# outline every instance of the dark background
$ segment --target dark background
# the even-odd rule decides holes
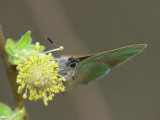
[[[57,94],[53,101],[49,102],[49,106],[45,107],[42,101],[37,102],[25,100],[26,107],[29,113],[31,120],[85,120],[160,120],[160,90],[159,73],[160,63],[159,65],[160,58],[159,54],[160,36],[160,4],[159,0],[0,0],[0,23],[2,26],[6,38],[11,38],[18,40],[26,31],[31,30],[32,32],[33,43],[39,41],[41,44],[46,46],[46,50],[52,49],[53,47],[45,38],[46,35],[50,36],[56,42],[74,55],[85,55],[85,54],[101,52],[112,49],[128,45],[140,43],[144,43],[149,44],[147,48],[142,54],[137,56],[127,63],[117,68],[113,69],[109,75],[101,80],[92,84],[74,89],[63,96]],[[14,105],[13,100],[11,95],[11,91],[1,59],[0,60],[0,101],[10,105],[13,109]],[[65,53],[57,52],[54,56],[59,56]]]

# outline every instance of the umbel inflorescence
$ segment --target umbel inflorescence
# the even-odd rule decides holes
[[[17,82],[20,86],[19,85],[17,93],[23,93],[23,97],[25,100],[28,96],[29,100],[36,100],[34,101],[41,99],[43,100],[45,105],[47,106],[48,105],[48,101],[52,99],[55,94],[56,93],[63,92],[65,91],[65,87],[64,82],[67,80],[63,76],[59,74],[60,70],[60,68],[58,64],[55,60],[55,59],[50,52],[47,56],[47,54],[41,53],[38,52],[39,47],[39,43],[36,43],[35,50],[36,51],[30,51],[32,52],[24,57],[23,57],[18,61],[14,62],[17,66],[18,74],[17,78]],[[25,50],[21,53],[26,54]],[[63,49],[62,46],[61,49]]]

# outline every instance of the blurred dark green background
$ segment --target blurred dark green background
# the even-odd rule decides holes
[[[159,54],[160,48],[160,0],[0,0],[0,23],[2,26],[6,38],[11,38],[18,40],[27,30],[31,30],[34,43],[38,41],[42,44],[46,46],[46,49],[52,49],[53,47],[45,38],[46,35],[50,36],[56,42],[60,45],[62,45],[70,52],[74,55],[83,55],[91,53],[95,53],[104,51],[128,45],[140,43],[147,43],[148,47],[144,52],[127,63],[117,68],[113,69],[109,75],[101,80],[86,86],[82,86],[67,93],[64,96],[60,95],[56,95],[54,101],[50,102],[48,107],[44,106],[42,101],[36,102],[25,100],[25,103],[30,116],[31,120],[92,120],[160,120],[160,76],[159,78],[160,58]],[[0,57],[0,101],[14,107],[11,91],[4,68]],[[57,52],[54,56],[58,56],[65,53]]]

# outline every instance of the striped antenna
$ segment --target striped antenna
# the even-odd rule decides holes
[[[46,35],[46,39],[52,44],[59,48],[61,47],[54,42],[47,36]],[[65,52],[67,53],[65,54],[71,55],[69,56],[73,57],[69,52],[64,49],[62,50]]]

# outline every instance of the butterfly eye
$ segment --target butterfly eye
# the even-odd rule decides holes
[[[68,59],[68,62],[66,66],[75,67],[78,62],[78,60],[76,58],[72,57]]]

